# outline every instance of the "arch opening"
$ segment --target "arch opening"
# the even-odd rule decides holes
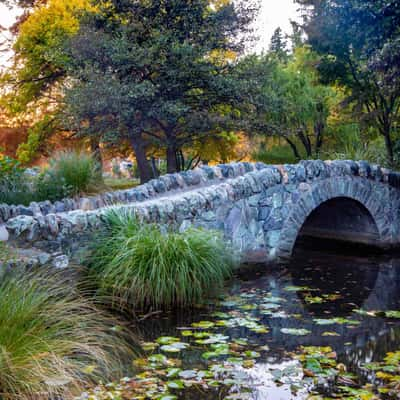
[[[380,248],[380,234],[376,223],[373,217],[367,208],[359,202],[353,199],[345,197],[339,197],[328,200],[320,205],[308,216],[299,233],[296,242],[302,242],[320,240],[336,242],[342,242]]]

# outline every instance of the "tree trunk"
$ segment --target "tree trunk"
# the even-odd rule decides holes
[[[139,173],[140,177],[140,181],[142,184],[147,182],[153,178],[150,165],[147,159],[144,145],[141,138],[131,137],[130,141],[132,148],[134,151],[137,163]]]
[[[391,129],[389,125],[385,125],[384,127],[383,125],[381,132],[384,136],[387,155],[390,166],[394,166],[394,158],[393,145],[391,137]]]
[[[303,145],[304,148],[308,157],[311,157],[312,155],[312,147],[311,142],[308,136],[309,135],[307,135],[300,131],[297,135]]]
[[[100,141],[98,137],[96,136],[91,136],[90,139],[90,146],[91,152],[96,161],[98,162],[101,169],[103,168],[103,162],[100,145]]]
[[[301,157],[297,148],[294,142],[292,142],[289,138],[285,137],[284,138],[291,148],[293,152],[296,159],[299,160],[301,159]]]
[[[175,141],[169,141],[167,145],[167,171],[168,173],[172,173],[179,172],[179,169],[177,159],[177,150]]]
[[[315,136],[316,139],[315,144],[315,151],[318,155],[322,147],[323,141],[324,132],[325,128],[325,123],[322,121],[317,121],[314,128]]]
[[[158,169],[156,165],[156,161],[153,155],[151,158],[151,166],[153,174],[154,179],[155,178],[158,178],[160,174]]]

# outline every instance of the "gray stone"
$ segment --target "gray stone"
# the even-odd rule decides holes
[[[52,261],[52,266],[57,269],[64,269],[68,268],[69,264],[69,260],[68,256],[64,255],[62,255],[55,257]]]
[[[170,226],[182,231],[194,226],[219,230],[243,252],[267,248],[269,259],[289,254],[305,221],[316,209],[320,210],[328,200],[349,199],[362,206],[370,215],[369,219],[362,215],[356,215],[354,221],[374,221],[380,241],[386,245],[400,245],[400,174],[364,162],[342,161],[325,162],[318,160],[282,167],[276,167],[263,164],[237,163],[212,167],[205,166],[198,170],[164,176],[138,188],[79,199],[66,199],[56,203],[45,202],[32,204],[28,207],[0,205],[0,220],[5,222],[5,228],[10,235],[10,242],[42,249],[46,252],[60,251],[64,254],[83,253],[94,231],[104,226],[104,214],[109,206],[123,209],[135,214],[142,223],[159,223],[163,230]],[[350,210],[338,210],[346,213]]]
[[[0,225],[0,241],[3,242],[8,241],[9,237],[9,234],[4,224],[2,225]]]

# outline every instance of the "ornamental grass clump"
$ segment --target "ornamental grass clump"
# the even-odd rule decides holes
[[[61,183],[59,184],[67,189],[70,195],[78,195],[84,193],[96,192],[103,184],[101,167],[92,154],[87,153],[80,151],[62,151],[57,154],[49,162],[49,167],[46,173],[52,181]]]
[[[200,303],[224,285],[225,280],[231,276],[235,261],[232,251],[226,245],[221,235],[215,232],[196,229],[191,229],[183,233],[164,231],[157,225],[140,224],[132,213],[123,209],[110,210],[105,216],[106,229],[96,242],[89,269],[95,278],[99,287],[99,294],[113,298],[113,304],[123,308],[135,309],[184,307]]]
[[[70,399],[91,383],[100,378],[115,378],[120,368],[120,354],[129,352],[128,347],[119,334],[115,333],[115,320],[101,312],[87,299],[78,294],[67,279],[48,270],[36,273],[17,270],[1,274],[0,280],[0,398],[5,399]]]

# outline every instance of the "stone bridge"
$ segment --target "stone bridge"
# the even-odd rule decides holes
[[[182,231],[192,226],[222,231],[226,237],[243,256],[257,254],[269,260],[280,260],[289,258],[299,237],[304,236],[343,240],[387,248],[398,246],[400,242],[400,174],[364,162],[344,161],[303,161],[295,165],[272,166],[259,163],[241,163],[199,168],[193,171],[168,175],[133,189],[104,194],[99,196],[76,199],[66,199],[60,202],[32,203],[29,207],[15,206],[0,206],[0,222],[10,241],[23,248],[36,248],[49,254],[64,255],[78,254],[103,223],[103,216],[109,207],[122,207],[135,213],[140,220],[171,226]]]

